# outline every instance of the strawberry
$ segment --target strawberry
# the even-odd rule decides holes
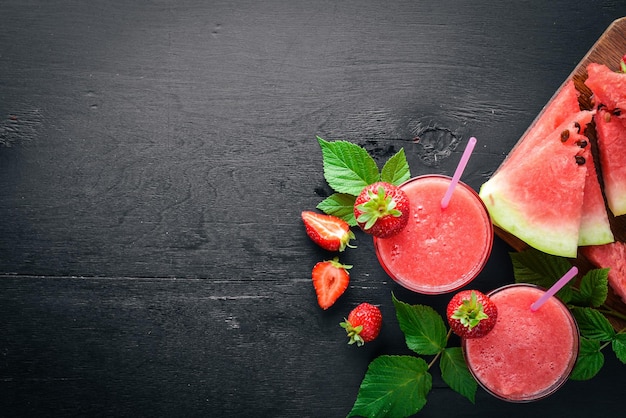
[[[335,302],[344,292],[347,288],[350,280],[348,270],[353,266],[341,264],[337,257],[332,260],[319,262],[315,265],[312,271],[312,279],[316,294],[318,303],[321,308],[325,310],[332,306]]]
[[[400,232],[406,225],[409,219],[410,207],[410,203],[408,197],[405,192],[396,186],[385,182],[377,182],[365,187],[356,199],[354,205],[354,214],[357,222],[363,231],[377,237],[384,238],[392,236]]]
[[[379,308],[368,303],[362,303],[350,312],[347,319],[340,323],[340,326],[345,329],[349,338],[349,344],[356,344],[361,347],[364,343],[374,340],[379,334],[382,324],[382,315]]]
[[[497,306],[484,294],[475,290],[464,290],[454,295],[447,307],[446,313],[449,324],[453,332],[462,338],[479,338],[485,336],[495,326],[497,318]]]
[[[332,215],[321,214],[313,211],[303,211],[301,215],[304,223],[307,235],[318,245],[323,248],[330,251],[344,251],[345,247],[355,248],[348,243],[351,239],[355,239],[355,234],[351,231],[348,223],[342,219]]]

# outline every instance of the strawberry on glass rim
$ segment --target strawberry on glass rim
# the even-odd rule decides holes
[[[492,302],[488,296],[476,290],[464,290],[454,295],[450,301],[446,310],[447,317],[451,330],[460,337],[468,339],[482,337],[488,334],[492,330],[496,323],[498,313],[496,305]]]
[[[403,190],[392,184],[385,182],[376,182],[365,187],[357,197],[354,204],[354,214],[358,224],[364,232],[379,238],[386,238],[397,234],[405,227],[409,219],[410,207],[410,203],[407,195]]]

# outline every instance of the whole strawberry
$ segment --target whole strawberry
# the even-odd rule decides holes
[[[453,332],[462,338],[479,338],[485,336],[495,326],[497,318],[497,306],[484,294],[475,290],[464,290],[454,295],[447,307],[447,318],[450,326]]]
[[[382,315],[379,308],[368,303],[362,303],[352,310],[345,321],[340,323],[340,326],[345,329],[349,338],[349,344],[356,344],[361,347],[364,343],[374,340],[379,334],[382,324]]]
[[[408,221],[410,212],[410,203],[408,197],[405,192],[396,186],[386,182],[377,182],[365,187],[356,199],[354,206],[354,215],[359,226],[367,233],[380,238],[385,238],[390,237],[400,232],[406,225]]]
[[[332,215],[321,214],[313,211],[302,211],[301,216],[304,223],[307,235],[318,245],[323,248],[330,251],[344,251],[346,247],[352,247],[349,242],[355,238],[354,233],[351,231],[348,223],[342,219]]]
[[[320,307],[325,310],[332,306],[340,296],[344,293],[348,286],[350,280],[348,270],[353,266],[341,264],[337,257],[332,260],[319,262],[313,267],[312,274],[312,280],[317,297],[317,300]]]

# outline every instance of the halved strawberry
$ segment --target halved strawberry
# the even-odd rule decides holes
[[[479,338],[485,336],[495,326],[497,318],[497,306],[484,294],[475,290],[465,290],[455,294],[449,303],[446,311],[449,324],[453,332],[462,338]]]
[[[369,303],[362,303],[351,311],[348,317],[345,321],[340,323],[340,326],[345,329],[349,338],[349,344],[356,344],[361,347],[364,343],[372,341],[378,336],[382,325],[382,315],[379,308]]]
[[[318,245],[323,248],[330,251],[344,251],[346,247],[356,248],[349,243],[350,239],[355,239],[355,234],[351,231],[348,223],[342,219],[332,215],[321,214],[313,211],[303,211],[301,215],[304,223],[307,235]]]
[[[318,303],[321,308],[325,310],[332,306],[340,296],[344,293],[348,286],[350,280],[348,270],[353,266],[341,264],[337,257],[332,260],[319,262],[313,267],[312,274],[312,279],[317,298]]]
[[[392,236],[401,231],[406,225],[409,219],[410,207],[410,203],[408,197],[404,191],[396,186],[386,182],[377,182],[365,187],[356,199],[354,206],[354,214],[357,222],[362,229],[367,233],[380,238],[384,238]]]

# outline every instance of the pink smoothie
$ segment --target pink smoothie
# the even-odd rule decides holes
[[[450,177],[437,175],[427,175],[411,179],[400,186],[407,194],[411,203],[411,211],[409,223],[399,234],[389,238],[375,238],[374,243],[378,259],[385,270],[394,280],[403,286],[414,291],[427,294],[440,294],[458,289],[473,280],[483,268],[490,254],[493,241],[493,227],[487,211],[482,201],[473,189],[460,181],[455,189],[447,209],[441,209],[441,201],[451,181]]]
[[[463,340],[463,347],[468,367],[480,385],[495,396],[508,401],[517,402],[527,402],[545,397],[557,390],[568,378],[577,358],[579,339],[577,325],[566,306],[553,296],[534,313],[529,306],[544,294],[543,290],[535,286],[526,284],[518,284],[506,286],[491,292],[489,296],[498,308],[498,317],[495,327],[485,337]]]

